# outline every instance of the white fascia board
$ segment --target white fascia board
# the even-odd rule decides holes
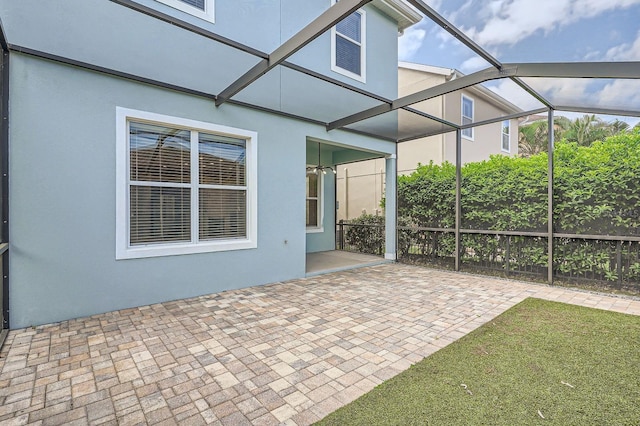
[[[422,14],[411,5],[403,0],[374,0],[370,3],[375,7],[395,20],[398,24],[398,31],[401,33],[407,28],[421,21],[422,19]]]
[[[449,76],[456,72],[454,69],[447,68],[421,64],[415,63],[399,61],[398,66],[401,68],[423,72],[428,73],[445,76]]]

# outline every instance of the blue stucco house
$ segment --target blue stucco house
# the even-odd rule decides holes
[[[335,186],[333,173],[307,172],[307,167],[330,166],[362,159],[387,157],[388,232],[395,232],[395,142],[378,135],[344,129],[328,131],[326,123],[397,97],[397,35],[422,17],[402,0],[353,1],[303,0],[0,0],[2,35],[2,131],[4,272],[3,327],[19,328],[159,302],[297,278],[305,276],[305,253],[335,248]],[[352,8],[335,24],[292,49],[285,42],[312,34],[318,18],[347,7]],[[395,259],[395,238],[388,238],[386,258]],[[275,61],[276,53],[287,51],[286,60]]]

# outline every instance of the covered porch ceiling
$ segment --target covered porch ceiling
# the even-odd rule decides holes
[[[333,166],[368,160],[382,158],[389,154],[381,152],[359,148],[341,144],[331,141],[309,137],[306,142],[307,164],[312,165],[316,165]]]
[[[325,126],[328,132],[338,129],[361,134],[397,143],[476,126],[553,110],[621,116],[640,116],[640,105],[622,102],[615,99],[605,100],[596,98],[585,101],[551,89],[554,81],[567,80],[578,82],[588,79],[595,83],[610,84],[622,81],[633,90],[640,94],[640,62],[553,62],[503,63],[447,20],[433,8],[421,0],[394,0],[436,24],[490,65],[486,69],[450,80],[445,83],[395,99],[389,99],[356,85],[318,73],[300,65],[295,55],[343,19],[373,0],[341,0],[328,8],[289,39],[270,53],[264,52],[182,21],[130,0],[109,0],[115,3],[140,12],[202,36],[207,42],[207,55],[220,51],[233,51],[238,60],[223,67],[225,73],[211,83],[210,91],[193,93],[213,100],[219,109],[227,103],[244,106]],[[483,83],[508,80],[536,103],[537,107],[515,113],[465,125],[420,111],[415,104],[473,87],[483,87]],[[0,42],[8,49],[145,82],[145,78],[110,70],[12,45],[7,42],[2,30]],[[189,88],[163,84],[173,89],[189,92]],[[308,98],[305,93],[314,93],[313,99]],[[221,70],[213,70],[214,74],[220,74]]]

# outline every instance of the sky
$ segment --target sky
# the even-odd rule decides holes
[[[571,62],[594,61],[640,61],[640,0],[425,0],[428,4],[501,62]],[[629,109],[640,109],[640,80],[568,79],[524,79],[528,84],[555,104],[596,105],[606,108]],[[490,65],[427,18],[407,30],[399,39],[399,60],[456,69],[466,74],[486,68]],[[484,84],[524,110],[543,106],[508,79]],[[607,122],[619,117],[633,125],[639,122],[640,118],[602,116]],[[573,118],[583,114],[565,114]]]

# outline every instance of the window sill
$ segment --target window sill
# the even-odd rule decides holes
[[[306,232],[307,234],[322,233],[324,232],[324,228],[322,227],[318,228],[306,228]]]
[[[366,78],[364,74],[363,75],[359,75],[342,68],[334,64],[331,68],[332,71],[344,76],[362,83],[366,83]]]
[[[210,242],[198,244],[177,244],[151,245],[135,247],[131,247],[123,250],[119,250],[116,254],[116,260],[156,257],[218,252],[251,249],[257,248],[257,242],[245,239],[234,241],[230,240],[218,242]]]

